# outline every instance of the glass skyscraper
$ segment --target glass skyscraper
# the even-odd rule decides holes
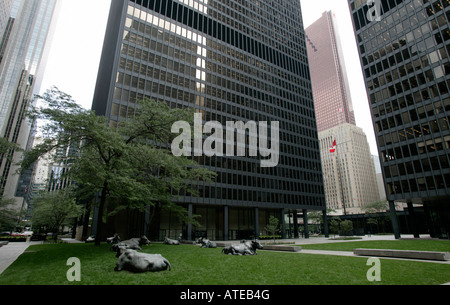
[[[413,214],[413,204],[422,204],[428,220],[429,232],[432,236],[448,238],[450,231],[450,130],[449,122],[450,108],[450,31],[449,27],[450,13],[450,0],[386,0],[371,2],[369,8],[367,1],[352,0],[348,2],[352,16],[373,119],[387,195],[392,211],[395,201],[407,202],[409,212]],[[397,228],[396,232],[397,238],[401,233]]]
[[[57,0],[14,0],[11,4],[10,14],[3,31],[0,35],[0,136],[6,138],[9,142],[18,144],[22,148],[26,150],[31,129],[31,124],[24,116],[33,98],[33,94],[38,90],[40,79],[41,67],[45,52],[45,45],[50,31],[53,16],[58,4]],[[1,156],[0,163],[0,194],[9,198],[22,197],[25,187],[18,186],[19,178],[15,173],[15,164],[21,155],[11,149],[5,156]]]
[[[2,34],[4,31],[9,20],[10,15],[12,7],[13,1],[14,0],[5,0],[0,2],[0,33]]]
[[[169,212],[150,211],[157,216],[154,235],[177,237],[181,233],[186,237],[206,236],[212,239],[228,239],[258,237],[264,230],[270,215],[276,215],[283,224],[285,214],[292,213],[296,220],[298,211],[316,210],[325,211],[325,205],[319,148],[304,32],[299,0],[279,0],[267,1],[245,0],[228,1],[218,0],[133,0],[129,1],[112,1],[92,109],[99,115],[106,115],[113,126],[133,115],[136,108],[136,101],[145,97],[167,103],[172,107],[190,107],[201,113],[204,121],[216,121],[225,126],[227,121],[280,122],[280,157],[277,167],[262,168],[257,157],[193,157],[200,164],[216,172],[218,176],[214,184],[199,185],[201,195],[197,198],[180,194],[180,202],[192,213],[201,215],[202,227],[194,228],[180,224]]]

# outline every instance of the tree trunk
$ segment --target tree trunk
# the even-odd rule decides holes
[[[98,246],[100,245],[102,234],[103,217],[103,213],[106,201],[108,183],[105,181],[102,189],[100,203],[98,211],[97,220],[97,228],[95,240],[95,245]]]

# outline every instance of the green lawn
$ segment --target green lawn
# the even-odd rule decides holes
[[[62,285],[71,284],[94,285],[230,285],[367,285],[372,283],[367,280],[366,274],[371,266],[366,266],[367,258],[319,255],[295,253],[282,253],[266,251],[259,251],[257,256],[234,256],[221,254],[221,248],[213,249],[204,249],[190,245],[171,246],[162,244],[154,244],[144,247],[144,251],[150,253],[160,253],[171,262],[173,270],[155,273],[133,274],[127,271],[115,272],[114,269],[117,259],[106,244],[97,247],[91,244],[55,244],[32,246],[0,276],[0,285]],[[415,284],[432,285],[450,282],[450,265],[434,263],[392,260],[381,260],[381,281],[374,284],[395,285],[411,285]],[[70,267],[65,264],[70,257],[78,257],[81,263],[81,282],[69,283],[65,275]]]
[[[394,240],[390,241],[382,240],[380,241],[366,241],[344,242],[340,242],[319,244],[315,244],[301,245],[303,249],[327,250],[342,251],[352,251],[357,248],[383,249],[404,250],[432,251],[445,252],[450,252],[450,241],[442,240]]]

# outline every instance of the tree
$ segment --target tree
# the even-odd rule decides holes
[[[20,211],[10,208],[16,202],[12,199],[7,199],[2,196],[0,198],[0,231],[10,230],[14,230],[20,215]],[[0,137],[0,167],[4,159],[6,162],[11,162],[12,156],[13,151],[21,151],[18,145],[14,143],[10,143],[6,138]],[[2,189],[0,186],[0,194],[2,193]],[[2,181],[0,179],[0,185],[2,185]]]
[[[6,138],[2,137],[0,137],[0,155],[2,159],[4,158],[9,161],[11,161],[11,158],[10,151],[22,151],[22,150],[17,144],[9,142]]]
[[[353,225],[352,221],[348,220],[345,220],[340,223],[340,227],[343,234],[346,235],[353,231]]]
[[[339,217],[333,217],[330,222],[330,230],[334,235],[339,232],[340,223],[341,221]]]
[[[14,204],[14,200],[12,199],[5,199],[4,197],[0,197],[0,231],[10,231],[14,230],[18,220],[20,212],[10,208],[10,206]]]
[[[67,94],[54,87],[38,97],[44,106],[32,108],[29,113],[30,119],[38,119],[44,122],[41,132],[45,137],[43,142],[27,152],[21,164],[21,169],[25,168],[44,155],[59,148],[64,149],[70,145],[79,144],[79,153],[71,159],[70,178],[79,185],[78,195],[85,199],[96,194],[100,196],[97,221],[98,225],[95,245],[99,245],[102,236],[101,225],[106,204],[110,198],[121,202],[114,209],[130,208],[144,210],[147,205],[153,206],[158,205],[173,208],[181,218],[188,219],[187,212],[174,203],[174,194],[183,190],[194,195],[198,194],[195,187],[197,181],[211,182],[216,174],[201,167],[195,162],[185,157],[176,157],[171,154],[168,145],[175,136],[171,132],[172,125],[178,121],[193,122],[193,110],[173,109],[163,102],[157,102],[146,99],[137,104],[133,114],[129,109],[129,120],[120,122],[116,125],[110,123],[106,117],[96,115],[93,111],[83,109]]]
[[[275,244],[275,235],[276,233],[279,229],[279,222],[278,218],[274,217],[275,216],[270,216],[269,220],[269,224],[265,226],[265,230],[271,233],[274,242]]]
[[[308,213],[308,219],[309,219],[316,225],[317,231],[320,235],[321,231],[321,226],[323,223],[323,216],[321,211],[313,211]]]
[[[367,222],[370,226],[375,224],[378,228],[381,224],[384,229],[384,221],[386,220],[386,216],[384,216],[384,211],[385,213],[388,209],[388,203],[385,199],[380,201],[374,202],[367,205],[363,207],[363,211],[364,210],[366,215],[370,217]]]
[[[36,197],[33,201],[34,207],[32,221],[34,227],[48,227],[54,234],[55,241],[57,238],[57,234],[63,225],[68,225],[67,220],[79,217],[82,212],[82,207],[76,204],[75,194],[71,188],[67,188],[53,192],[42,192],[39,197]]]

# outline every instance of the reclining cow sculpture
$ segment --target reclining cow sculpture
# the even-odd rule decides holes
[[[119,252],[121,253],[116,264],[115,271],[119,271],[126,270],[134,273],[153,272],[163,271],[168,269],[171,270],[171,263],[160,254],[155,254],[141,253],[131,249],[121,249]]]
[[[111,250],[117,253],[116,257],[120,257],[120,249],[129,249],[141,251],[142,250],[141,246],[150,244],[150,242],[146,236],[142,236],[141,238],[133,238],[128,240],[117,242],[119,243],[115,244],[111,247]]]
[[[179,240],[170,239],[166,237],[164,239],[164,244],[173,245],[180,245],[180,244]]]
[[[209,240],[210,239],[205,239],[201,238],[197,240],[197,244],[201,244],[201,248],[217,248],[217,247],[216,243]]]
[[[223,248],[222,253],[233,255],[257,255],[256,250],[257,249],[263,249],[263,246],[257,241],[255,240],[250,242],[248,241],[243,241],[239,244],[237,244],[229,246]]]

